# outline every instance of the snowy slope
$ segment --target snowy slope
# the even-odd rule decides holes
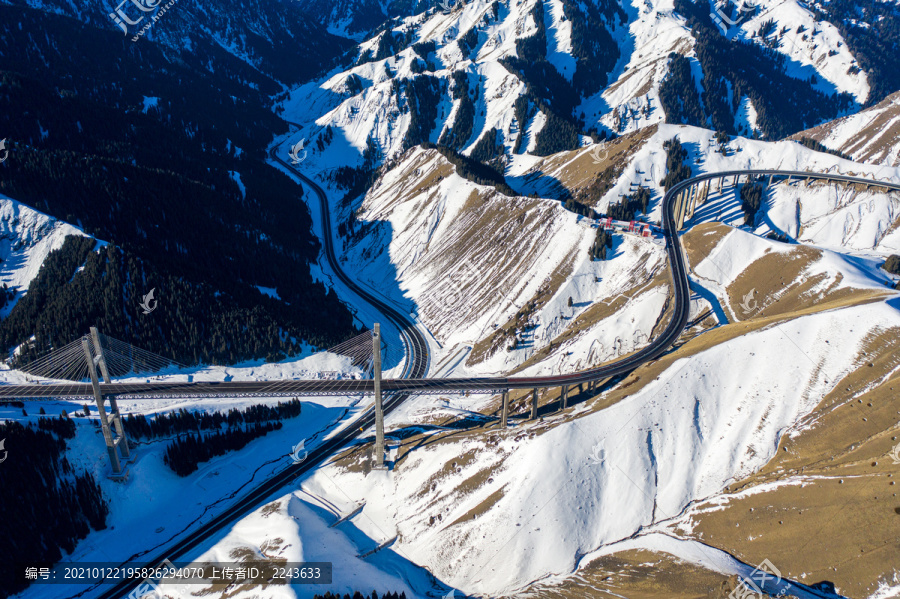
[[[483,135],[495,127],[501,132],[506,154],[511,155],[519,135],[529,135],[522,150],[534,151],[534,137],[547,117],[541,109],[525,123],[514,122],[514,102],[525,94],[525,83],[500,63],[503,59],[517,56],[516,42],[538,31],[531,14],[536,0],[495,4],[488,0],[473,0],[450,11],[432,10],[392,22],[390,28],[361,43],[356,52],[361,61],[349,68],[338,68],[322,79],[296,87],[280,106],[286,119],[304,125],[306,138],[318,136],[327,125],[338,130],[338,141],[320,157],[314,149],[312,161],[321,160],[321,167],[355,162],[350,147],[361,154],[371,137],[385,158],[395,157],[404,149],[402,141],[409,127],[409,100],[395,83],[424,75],[442,81],[442,102],[429,139],[434,142],[454,124],[458,104],[449,95],[453,72],[466,71],[475,105],[474,133],[462,150],[468,154]],[[668,74],[669,55],[674,52],[690,58],[694,79],[702,91],[704,75],[695,54],[693,33],[670,0],[636,1],[620,5],[626,20],[608,19],[603,25],[617,46],[619,57],[601,90],[575,102],[574,116],[584,114],[584,128],[623,134],[666,121],[659,99],[659,87]],[[767,47],[774,45],[786,58],[786,73],[799,81],[815,80],[814,89],[830,94],[846,93],[859,106],[869,97],[866,73],[860,69],[837,29],[828,22],[817,23],[812,13],[796,0],[766,0],[754,14],[727,32],[727,37],[737,43],[752,43]],[[570,83],[577,68],[571,24],[564,13],[564,0],[543,3],[547,62]],[[735,115],[748,135],[756,129],[756,109],[746,96],[734,102]],[[373,60],[387,34],[407,40],[388,56]],[[435,43],[435,51],[419,57],[412,45]],[[346,83],[351,74],[361,78],[362,90],[348,90]],[[757,33],[770,20],[775,30],[767,39]],[[465,53],[463,39],[472,32],[475,46]]]
[[[796,137],[807,137],[817,140],[828,148],[842,152],[859,161],[889,166],[900,166],[900,91],[886,98],[875,106],[855,114],[838,119],[801,133]]]
[[[608,305],[627,292],[628,308],[578,332],[578,339],[567,339],[529,373],[547,373],[591,365],[637,349],[646,343],[665,301],[666,288],[633,289],[661,272],[665,262],[664,248],[653,240],[619,236],[607,262],[591,260],[588,252],[596,234],[591,221],[569,212],[557,201],[507,196],[454,174],[453,167],[434,151],[415,150],[377,182],[360,207],[348,207],[335,220],[348,223],[351,209],[355,213],[355,235],[342,241],[346,271],[413,313],[443,347],[432,360],[437,363],[460,348],[483,343],[510,320],[529,321],[516,328],[517,348],[510,349],[511,338],[498,342],[474,364],[478,372],[502,373],[522,364],[573,327],[592,306]],[[626,336],[615,323],[628,321],[630,330]],[[418,180],[431,181],[430,185],[414,183]]]
[[[449,437],[412,450],[391,472],[366,475],[334,465],[317,472],[305,485],[324,497],[367,503],[353,523],[375,539],[380,531],[399,531],[395,551],[414,556],[444,582],[467,593],[514,593],[537,579],[576,571],[585,555],[679,515],[692,501],[718,493],[727,483],[759,468],[773,455],[779,438],[804,414],[810,412],[840,378],[858,366],[858,353],[874,330],[900,325],[895,308],[881,304],[813,315],[743,336],[676,361],[658,378],[614,406],[593,414],[588,406],[576,407],[577,420],[561,416],[529,429]],[[841,339],[841,344],[824,344],[828,338]]]
[[[87,236],[82,230],[37,211],[19,202],[0,195],[0,265],[0,283],[16,290],[16,300],[24,294],[49,253],[63,246],[66,235]],[[15,304],[13,300],[0,312],[0,316],[6,316]]]
[[[330,396],[326,397],[304,397],[301,416],[283,421],[283,428],[251,441],[243,450],[231,452],[200,464],[198,470],[185,478],[178,477],[163,461],[169,438],[145,439],[131,444],[136,456],[125,483],[108,480],[109,463],[100,433],[96,406],[92,409],[90,419],[81,415],[81,402],[40,400],[27,403],[28,416],[23,416],[21,408],[0,405],[0,420],[36,421],[41,408],[51,417],[67,411],[77,425],[75,438],[67,441],[66,458],[77,471],[88,470],[98,482],[110,507],[106,530],[92,532],[62,561],[71,563],[100,562],[113,563],[140,562],[149,547],[167,543],[233,504],[233,499],[265,478],[290,466],[292,449],[302,441],[307,452],[338,431],[371,406],[371,398]],[[274,364],[257,363],[230,367],[198,367],[177,375],[162,376],[159,380],[265,380],[298,378],[361,377],[361,370],[352,366],[348,357],[321,352],[314,355]],[[226,411],[263,403],[271,405],[291,398],[195,399],[177,398],[118,400],[122,414],[153,414],[176,412],[182,409],[204,412]],[[22,593],[21,597],[62,598],[84,591],[85,585],[34,585]],[[10,382],[23,382],[18,372],[4,371],[1,378]]]

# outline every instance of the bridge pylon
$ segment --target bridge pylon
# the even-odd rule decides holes
[[[109,399],[112,416],[111,418],[115,431],[118,436],[118,447],[123,459],[128,463],[133,460],[128,442],[115,396],[111,395]],[[105,355],[101,344],[99,332],[96,327],[91,327],[90,331],[94,349],[96,355],[94,360],[96,360],[103,378],[104,383],[108,384],[112,383]]]
[[[508,428],[509,397],[509,389],[502,391],[501,425],[501,428]]]
[[[382,401],[381,382],[381,371],[382,367],[381,352],[381,341],[380,324],[375,322],[373,332],[373,350],[374,364],[373,368],[375,403],[375,421],[376,435],[375,444],[373,449],[374,469],[384,469],[385,440],[384,439],[384,417]]]
[[[102,361],[102,356],[93,357],[91,343],[88,337],[82,337],[82,344],[92,388],[100,419],[102,432],[107,448],[112,471],[111,478],[122,481],[128,473],[122,466],[122,460],[129,461],[130,454],[121,421],[120,415],[116,407],[110,417],[107,416],[106,409],[97,372],[97,363]],[[110,424],[111,418],[117,433],[114,437]],[[121,449],[123,453],[121,460],[119,453]]]

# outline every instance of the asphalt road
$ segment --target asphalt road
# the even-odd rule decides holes
[[[874,185],[900,191],[900,184],[883,183],[842,175],[822,175],[800,172],[765,170],[716,172],[699,176],[674,186],[664,196],[662,222],[671,269],[675,303],[673,316],[663,332],[645,348],[615,362],[581,372],[547,377],[491,377],[460,379],[427,379],[427,344],[408,318],[358,286],[343,273],[336,259],[331,241],[331,224],[324,191],[302,174],[296,173],[317,195],[322,203],[326,256],[335,273],[347,287],[374,305],[396,324],[406,338],[410,359],[404,371],[411,378],[383,380],[383,390],[393,393],[386,396],[385,411],[389,412],[402,403],[410,393],[444,390],[482,391],[569,385],[603,379],[630,371],[642,364],[657,358],[670,348],[683,331],[688,319],[690,300],[686,263],[675,224],[675,197],[684,189],[710,179],[750,175],[823,179]],[[374,423],[374,414],[369,410],[344,431],[316,447],[302,463],[293,465],[262,483],[220,514],[153,556],[139,557],[137,561],[155,564],[166,560],[175,561],[202,544],[214,540],[233,522],[283,491],[285,487],[320,464]],[[214,396],[324,394],[343,394],[372,392],[372,381],[329,381],[315,380],[274,382],[121,384],[104,385],[104,393],[129,396]],[[0,397],[28,399],[38,397],[91,397],[90,385],[9,385],[0,389]],[[122,581],[104,586],[99,597],[106,599],[123,596],[136,586],[135,582]],[[273,156],[279,162],[297,172],[292,166]]]
[[[690,296],[687,267],[676,227],[674,211],[677,194],[698,183],[723,177],[754,175],[837,181],[876,186],[900,192],[900,184],[875,181],[846,175],[827,174],[762,169],[711,173],[698,176],[676,185],[665,194],[662,207],[662,223],[671,270],[675,312],[663,332],[642,349],[618,360],[587,370],[566,374],[536,377],[423,378],[427,368],[427,344],[408,318],[355,284],[339,269],[329,235],[325,245],[328,260],[343,283],[379,309],[403,331],[411,358],[406,370],[407,378],[382,380],[382,388],[385,393],[494,392],[505,390],[562,386],[600,380],[625,373],[662,355],[673,345],[685,327],[689,316]],[[102,384],[103,393],[127,398],[154,397],[208,397],[320,395],[338,395],[373,392],[373,380],[293,380],[279,381],[173,383],[159,382]],[[91,385],[82,383],[60,384],[10,385],[0,386],[0,398],[25,400],[50,397],[69,398],[92,398]],[[316,184],[301,174],[297,173],[320,198],[326,231],[330,231],[330,212],[324,208],[325,194]],[[294,168],[276,157],[279,162],[290,168]]]
[[[166,560],[175,561],[203,543],[214,538],[236,520],[244,516],[273,496],[281,494],[286,486],[323,463],[327,459],[360,435],[362,431],[374,425],[374,409],[369,409],[339,433],[316,447],[308,453],[304,461],[298,464],[292,464],[283,471],[269,478],[240,498],[236,503],[154,555],[135,558],[141,563],[158,564]],[[343,283],[364,300],[372,304],[401,331],[407,350],[406,363],[402,374],[420,379],[427,375],[429,355],[427,341],[408,316],[401,313],[360,287],[345,274],[336,258],[332,242],[330,214],[327,204],[327,196],[318,185],[275,155],[274,149],[270,156],[299,176],[308,187],[315,192],[321,203],[324,235],[323,243],[326,257],[333,271]],[[136,581],[122,580],[116,583],[106,582],[102,588],[101,599],[110,599],[127,595],[138,585]],[[384,401],[384,411],[386,416],[410,396],[402,393],[386,395]],[[110,385],[104,385],[104,393],[108,392]]]

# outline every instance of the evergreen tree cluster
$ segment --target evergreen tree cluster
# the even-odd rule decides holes
[[[507,183],[503,175],[493,168],[459,153],[453,149],[424,142],[421,146],[425,149],[433,149],[439,152],[452,164],[456,167],[456,173],[460,176],[477,184],[495,187],[498,192],[511,197],[518,195]]]
[[[205,412],[189,411],[183,408],[169,413],[158,414],[149,420],[144,414],[127,414],[123,420],[123,425],[128,436],[135,439],[144,438],[155,438],[198,431],[219,430],[224,424],[233,427],[245,424],[279,421],[300,416],[302,408],[302,402],[295,398],[286,402],[280,402],[275,406],[258,404],[242,409],[233,408],[226,412]]]
[[[0,596],[8,596],[24,589],[28,585],[18,568],[23,560],[36,563],[56,563],[66,553],[72,552],[77,542],[87,536],[91,529],[100,530],[105,529],[108,506],[92,473],[74,470],[63,454],[67,440],[75,437],[75,424],[66,417],[39,419],[37,427],[12,421],[0,423],[0,439],[5,439],[6,458],[2,465],[3,483],[0,487],[0,505],[4,506],[3,517],[0,521],[0,534],[4,541],[0,546]]]
[[[796,139],[803,146],[818,152],[826,153],[834,155],[847,160],[852,160],[852,157],[837,150],[832,150],[816,140],[803,136]]]
[[[437,46],[435,40],[428,40],[430,41],[416,42],[412,47],[416,54],[423,59],[427,61],[431,55],[437,51]]]
[[[572,0],[563,0],[563,9],[565,18],[571,25],[572,54],[576,61],[576,69],[572,79],[574,87],[578,94],[584,97],[592,96],[608,84],[608,75],[614,68],[620,56],[619,47],[607,28],[606,23],[613,23],[617,20],[622,24],[627,23],[627,15],[618,3],[608,0],[593,2],[576,2]]]
[[[362,80],[357,74],[353,73],[346,78],[345,83],[347,91],[350,96],[354,96],[357,95],[363,91],[364,87]]]
[[[613,248],[613,234],[600,227],[599,226],[596,232],[595,240],[589,251],[592,260],[605,260],[607,257],[607,250]]]
[[[705,125],[706,120],[701,103],[695,80],[691,72],[691,61],[685,56],[674,52],[669,55],[668,72],[659,89],[660,102],[666,115],[666,122],[676,124],[686,124],[700,127]]]
[[[887,258],[883,268],[888,272],[895,275],[900,275],[900,255],[892,255]]]
[[[472,27],[457,40],[458,45],[464,59],[471,57],[473,51],[477,45],[478,41],[478,32],[477,27]]]
[[[574,125],[548,109],[545,113],[547,118],[545,123],[537,135],[533,154],[540,156],[546,156],[564,151],[573,150],[579,147],[580,141],[578,131]]]
[[[522,152],[522,145],[526,137],[526,130],[529,122],[536,112],[533,105],[527,96],[518,96],[514,103],[514,114],[519,132],[513,150],[516,155]]]
[[[756,182],[744,184],[740,189],[741,207],[745,214],[745,224],[751,226],[755,224],[756,215],[761,205],[766,185],[762,183]]]
[[[438,143],[460,151],[465,148],[473,132],[474,127],[475,105],[470,95],[469,88],[468,74],[462,70],[454,71],[452,76],[453,84],[451,88],[451,94],[454,100],[460,101],[457,109],[452,127],[444,132]]]
[[[431,75],[423,74],[406,80],[401,84],[394,80],[398,86],[405,85],[407,104],[410,114],[410,123],[403,142],[403,147],[407,149],[428,142],[438,116],[438,107],[442,95],[443,85],[440,79]]]
[[[16,296],[16,288],[9,288],[7,284],[3,283],[0,287],[0,310],[6,307]]]
[[[401,32],[397,32],[390,29],[386,29],[379,39],[378,45],[375,50],[361,57],[358,64],[362,64],[382,60],[398,54],[411,45],[414,38],[414,32],[411,28]]]
[[[278,354],[295,355],[302,339],[317,346],[326,346],[339,342],[355,332],[351,317],[331,291],[311,289],[309,296],[323,299],[303,309],[277,300],[248,285],[235,285],[222,291],[204,283],[192,284],[177,276],[160,272],[132,254],[111,244],[94,251],[94,239],[69,235],[61,248],[48,255],[25,295],[0,323],[0,345],[6,350],[25,344],[13,361],[13,366],[20,366],[89,332],[90,326],[97,326],[105,334],[185,364],[210,363],[232,363],[247,359],[262,359]],[[156,289],[157,309],[144,315],[139,307],[142,296],[152,288]]]
[[[494,127],[481,137],[481,138],[475,145],[470,153],[470,157],[475,160],[492,168],[502,175],[505,169],[505,165],[503,159],[505,156],[505,147],[503,143],[503,132]]]
[[[696,41],[695,52],[704,74],[702,99],[706,114],[715,129],[737,134],[734,118],[735,112],[743,96],[750,99],[757,113],[757,125],[767,139],[779,139],[835,116],[842,110],[853,106],[852,98],[848,94],[828,95],[814,89],[815,81],[795,79],[786,73],[786,57],[775,48],[782,43],[780,39],[773,39],[765,46],[725,37],[711,19],[708,7],[685,0],[675,0],[675,9],[685,16]],[[668,92],[666,101],[671,104],[673,98],[680,98],[684,105],[681,113],[696,116],[687,83],[681,74],[673,83],[679,93]]]
[[[5,6],[0,21],[0,129],[9,140],[10,159],[4,162],[0,192],[60,219],[79,225],[89,234],[114,244],[90,256],[88,267],[101,266],[101,271],[51,279],[66,288],[23,297],[23,307],[0,329],[4,351],[27,340],[40,327],[34,348],[38,353],[88,332],[85,324],[116,323],[106,333],[138,343],[132,333],[156,338],[151,350],[192,362],[208,357],[220,361],[262,358],[287,353],[291,342],[277,338],[289,332],[296,339],[329,343],[353,334],[352,316],[332,292],[313,280],[308,267],[320,250],[300,186],[263,162],[271,135],[288,129],[266,106],[280,86],[270,86],[255,74],[226,69],[209,72],[211,57],[198,61],[163,56],[155,44],[142,44],[142,51],[109,52],[122,41],[105,30],[88,41],[59,16]],[[153,288],[179,298],[179,330],[163,330],[173,323],[161,318],[167,303],[145,318],[137,318],[139,298]],[[207,338],[197,357],[186,351],[170,352],[164,346],[178,337]],[[98,301],[98,289],[104,286],[107,265],[117,271],[112,279],[121,293]],[[78,327],[51,322],[45,311],[52,308],[75,317]],[[261,297],[256,286],[277,288],[281,306]],[[27,31],[46,30],[49,35],[29,41]]]
[[[272,422],[262,423],[258,422],[241,428],[230,428],[222,431],[200,435],[189,434],[174,440],[167,446],[164,456],[164,463],[170,467],[178,476],[184,477],[197,470],[199,464],[221,455],[241,449],[253,440],[264,436],[271,432],[282,428],[281,422]]]
[[[897,8],[896,4],[874,0],[831,0],[826,3],[815,3],[809,6],[817,20],[827,20],[837,27],[853,56],[866,73],[870,91],[865,105],[870,106],[876,104],[892,93],[900,89],[900,62],[890,58],[900,56],[900,12]],[[859,71],[859,67],[851,66],[847,72],[854,74]],[[819,32],[810,32],[811,37]]]
[[[692,177],[692,171],[690,167],[684,164],[689,155],[676,136],[676,137],[666,141],[663,145],[667,152],[666,165],[666,176],[659,184],[667,190],[679,183]]]
[[[625,221],[632,221],[640,213],[647,213],[650,197],[650,190],[641,186],[632,194],[625,196],[617,204],[610,204],[606,215],[616,220]]]
[[[565,199],[564,204],[565,208],[570,211],[581,216],[592,218],[596,218],[597,214],[593,208],[584,204],[570,196]]]

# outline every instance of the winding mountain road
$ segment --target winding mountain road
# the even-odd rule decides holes
[[[703,174],[677,184],[667,191],[662,201],[662,223],[671,270],[674,301],[673,314],[662,333],[642,349],[620,359],[594,368],[568,374],[534,377],[423,378],[427,367],[427,345],[423,337],[408,318],[358,286],[341,271],[334,254],[328,228],[325,237],[326,254],[335,272],[346,286],[374,305],[396,324],[407,338],[409,363],[403,372],[409,377],[382,380],[383,393],[390,394],[461,392],[498,392],[507,390],[572,385],[601,380],[628,372],[645,363],[658,358],[672,346],[683,331],[688,320],[690,301],[688,270],[679,238],[675,212],[678,195],[692,186],[714,179],[745,177],[749,176],[829,181],[878,187],[900,192],[900,184],[872,180],[846,175],[763,169],[729,171]],[[157,397],[208,397],[322,395],[339,395],[374,392],[374,381],[368,380],[313,380],[181,383],[176,382],[116,383],[103,386],[103,393],[125,398]],[[93,397],[90,383],[0,385],[0,399],[16,399],[25,400],[51,397],[88,399]],[[320,187],[282,160],[276,157],[280,163],[292,169],[317,195],[322,203],[323,223],[330,228],[330,218],[325,195]]]
[[[842,175],[823,175],[803,172],[768,170],[731,171],[701,175],[675,185],[664,195],[662,223],[671,270],[675,304],[672,317],[663,332],[643,349],[614,362],[581,372],[545,377],[493,377],[454,379],[427,379],[427,344],[410,319],[354,283],[340,269],[331,242],[330,217],[325,193],[320,187],[273,154],[275,160],[294,171],[317,195],[322,205],[326,257],[343,284],[384,313],[401,330],[408,348],[407,363],[403,371],[409,378],[383,380],[383,388],[386,393],[385,411],[389,412],[402,403],[410,394],[446,391],[498,391],[519,388],[549,387],[595,381],[627,372],[660,356],[672,346],[683,331],[688,320],[690,301],[688,269],[678,235],[675,211],[678,194],[693,185],[721,177],[764,176],[828,180],[882,187],[900,192],[900,184],[880,182]],[[229,524],[281,493],[286,486],[319,465],[375,423],[373,411],[369,409],[350,426],[313,449],[302,463],[292,465],[265,481],[230,507],[171,545],[128,558],[128,562],[159,563],[166,559],[175,561],[204,543],[211,544],[223,535]],[[193,397],[258,395],[262,396],[372,393],[372,380],[336,381],[312,380],[272,382],[110,384],[103,386],[103,393],[130,397],[153,396]],[[69,385],[13,385],[0,387],[0,397],[26,399],[42,397],[92,397],[90,385],[73,384]],[[102,587],[101,599],[108,599],[124,596],[137,585],[137,581],[120,580]]]

